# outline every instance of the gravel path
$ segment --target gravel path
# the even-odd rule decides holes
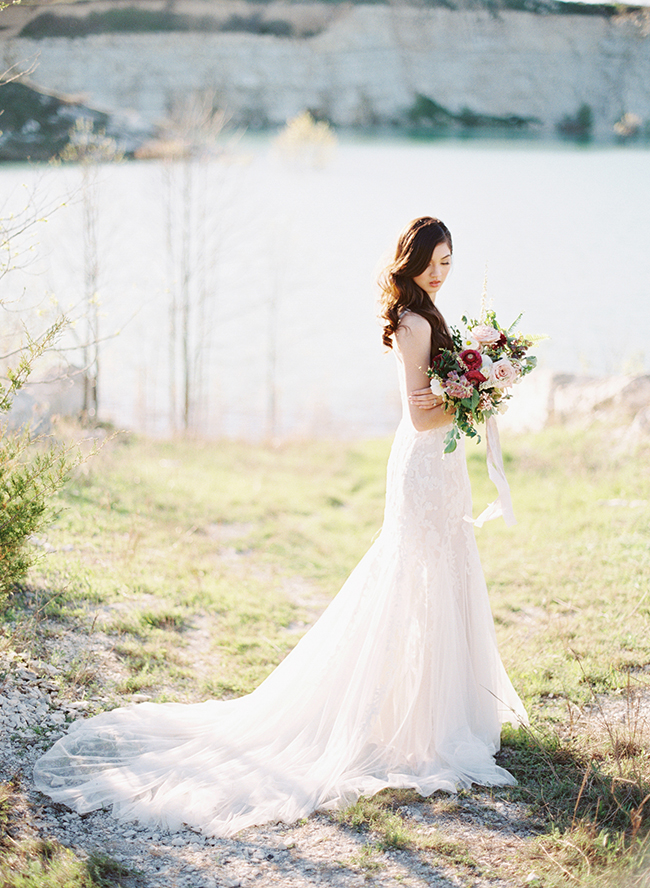
[[[383,888],[471,886],[475,888],[503,888],[537,883],[533,872],[523,876],[515,864],[518,850],[534,835],[536,825],[524,806],[499,797],[499,793],[481,790],[457,797],[439,794],[428,801],[408,792],[397,811],[406,826],[426,842],[427,850],[381,850],[373,833],[354,830],[321,813],[291,826],[276,824],[244,831],[232,839],[207,838],[189,830],[174,833],[117,821],[105,810],[80,816],[36,793],[31,784],[32,764],[76,718],[106,708],[110,701],[97,696],[76,700],[69,697],[75,691],[57,680],[59,670],[51,664],[9,651],[0,652],[0,778],[15,785],[14,813],[24,836],[52,838],[83,856],[98,853],[107,855],[133,872],[121,884],[150,888],[231,888],[274,885],[298,888],[321,885],[351,888],[369,884]],[[69,658],[76,652],[74,633],[56,637],[58,655],[67,645]],[[102,644],[93,635],[95,648]]]

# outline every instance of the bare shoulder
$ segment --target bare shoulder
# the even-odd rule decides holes
[[[395,332],[398,342],[405,342],[411,339],[419,340],[424,339],[429,341],[431,334],[431,328],[427,320],[419,314],[415,312],[408,311],[403,316]]]

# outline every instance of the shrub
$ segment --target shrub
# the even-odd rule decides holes
[[[29,539],[52,516],[51,497],[63,484],[72,468],[80,462],[81,456],[62,444],[56,444],[44,435],[34,437],[28,427],[13,431],[6,421],[0,428],[0,611],[3,607],[10,590],[25,574],[33,562],[35,550]],[[29,338],[16,368],[7,371],[6,384],[0,383],[0,413],[8,413],[15,394],[28,378],[34,363],[54,342],[64,323],[62,319],[49,328],[39,341]]]
[[[518,115],[493,116],[477,112],[465,107],[457,114],[451,111],[427,96],[416,93],[413,105],[406,111],[406,118],[409,124],[416,127],[427,127],[431,129],[444,130],[453,126],[456,130],[497,129],[512,131],[529,129],[540,123],[538,119],[531,117],[522,117]]]
[[[165,10],[158,11],[128,7],[119,9],[110,9],[103,12],[92,12],[85,16],[68,16],[47,12],[39,14],[26,24],[18,35],[23,38],[40,39],[57,37],[72,38],[84,37],[93,34],[114,33],[118,32],[131,33],[174,31],[188,30],[187,18]]]
[[[592,136],[593,122],[593,112],[591,106],[586,103],[582,103],[574,116],[566,115],[557,125],[557,130],[563,135],[582,140],[587,140]]]
[[[28,22],[19,33],[20,38],[39,39],[61,37],[71,39],[106,33],[149,33],[198,31],[202,32],[231,31],[287,37],[295,36],[294,28],[290,21],[279,19],[264,19],[259,11],[247,16],[233,14],[223,23],[209,16],[192,16],[175,13],[168,10],[152,10],[135,7],[125,7],[96,12],[91,12],[84,16],[74,15],[62,15],[50,12],[40,13]]]

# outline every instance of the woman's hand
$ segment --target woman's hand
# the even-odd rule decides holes
[[[443,405],[443,398],[432,393],[430,387],[416,390],[409,394],[409,402],[414,406],[422,410],[430,410]]]

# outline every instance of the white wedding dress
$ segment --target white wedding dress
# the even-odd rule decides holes
[[[492,618],[472,526],[466,519],[472,510],[463,444],[453,454],[442,455],[445,428],[417,433],[410,422],[402,365],[399,361],[404,414],[390,454],[384,524],[381,533],[317,623],[267,679],[250,695],[226,701],[212,700],[197,704],[143,703],[80,720],[35,765],[36,788],[81,813],[109,805],[118,818],[178,828],[182,823],[209,835],[230,836],[243,828],[271,821],[292,822],[318,809],[338,809],[387,787],[412,787],[424,796],[469,786],[514,784],[514,778],[494,762],[503,722],[521,723],[527,717],[499,658]]]

